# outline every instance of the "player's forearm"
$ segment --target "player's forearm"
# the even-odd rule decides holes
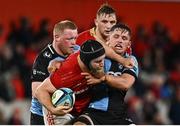
[[[130,78],[126,77],[109,75],[105,75],[104,80],[107,84],[115,88],[123,90],[127,90],[131,87],[135,80],[134,78]]]
[[[54,107],[51,102],[51,97],[49,93],[50,92],[45,91],[47,90],[42,89],[39,87],[38,87],[35,93],[35,95],[39,102],[43,105],[51,112],[53,112],[53,109]]]
[[[49,78],[47,78],[47,80],[46,78],[36,90],[35,93],[36,98],[38,99],[40,103],[44,105],[49,111],[53,112],[54,106],[52,104],[51,99],[51,95],[56,89],[52,84]]]

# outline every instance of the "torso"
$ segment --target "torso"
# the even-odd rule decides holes
[[[96,104],[98,109],[103,111],[107,111],[114,114],[119,117],[122,117],[126,115],[126,107],[124,101],[125,96],[127,91],[118,89],[112,87],[107,84],[101,84],[97,85],[92,89],[95,94],[90,105],[90,108],[95,108]],[[106,68],[104,69],[108,70],[107,73],[107,74],[115,76],[119,76],[124,73],[129,73],[136,78],[137,78],[138,74],[138,67],[136,64],[135,68],[131,69],[128,69],[123,66],[115,61],[108,59],[106,59],[105,66]],[[101,106],[101,108],[99,107],[97,106]],[[100,109],[103,108],[105,109]]]
[[[89,88],[86,83],[86,79],[81,74],[82,71],[81,70],[78,63],[77,59],[78,53],[74,53],[76,54],[71,55],[67,58],[65,62],[63,62],[60,68],[53,74],[52,74],[50,78],[52,83],[57,89],[63,87],[71,88],[75,93],[76,98],[74,107],[72,113],[73,114],[77,115],[81,113],[87,106],[89,103],[91,96],[89,93]]]

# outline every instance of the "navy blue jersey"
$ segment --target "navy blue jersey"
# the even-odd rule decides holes
[[[47,68],[49,64],[53,59],[58,58],[62,60],[63,60],[67,57],[61,56],[58,54],[57,53],[52,46],[53,45],[48,44],[48,46],[40,52],[38,56],[36,58],[32,68],[31,78],[32,82],[36,81],[37,83],[38,81],[41,82],[49,76],[49,72],[48,72]]]
[[[105,83],[101,83],[103,84],[99,84],[93,87],[92,88],[92,92],[94,92],[92,101],[89,106],[89,108],[97,109],[98,110],[107,111],[111,113],[116,117],[121,117],[119,118],[126,116],[126,107],[124,101],[125,96],[127,91],[114,88]],[[138,69],[138,64],[136,59],[134,56],[130,56],[134,59],[135,62],[135,66],[131,69],[126,68],[117,62],[109,59],[105,59],[105,69],[107,74],[115,76],[119,76],[124,73],[130,74],[130,75],[134,76],[135,79],[137,79],[139,70]]]

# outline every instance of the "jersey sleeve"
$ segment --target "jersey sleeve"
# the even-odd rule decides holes
[[[104,63],[104,72],[106,73],[110,70],[112,63],[110,59],[109,58],[105,58]]]
[[[78,52],[80,50],[80,46],[76,44],[76,45],[73,46],[74,53]]]
[[[35,61],[32,68],[31,79],[33,83],[33,81],[37,81],[41,82],[49,76],[49,74],[47,68],[48,64],[49,64],[43,57],[39,56],[38,56]]]

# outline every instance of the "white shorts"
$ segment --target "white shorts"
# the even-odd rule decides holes
[[[44,122],[45,125],[71,125],[72,122],[74,118],[71,114],[66,114],[62,116],[59,116],[53,115],[44,107],[42,107]]]

